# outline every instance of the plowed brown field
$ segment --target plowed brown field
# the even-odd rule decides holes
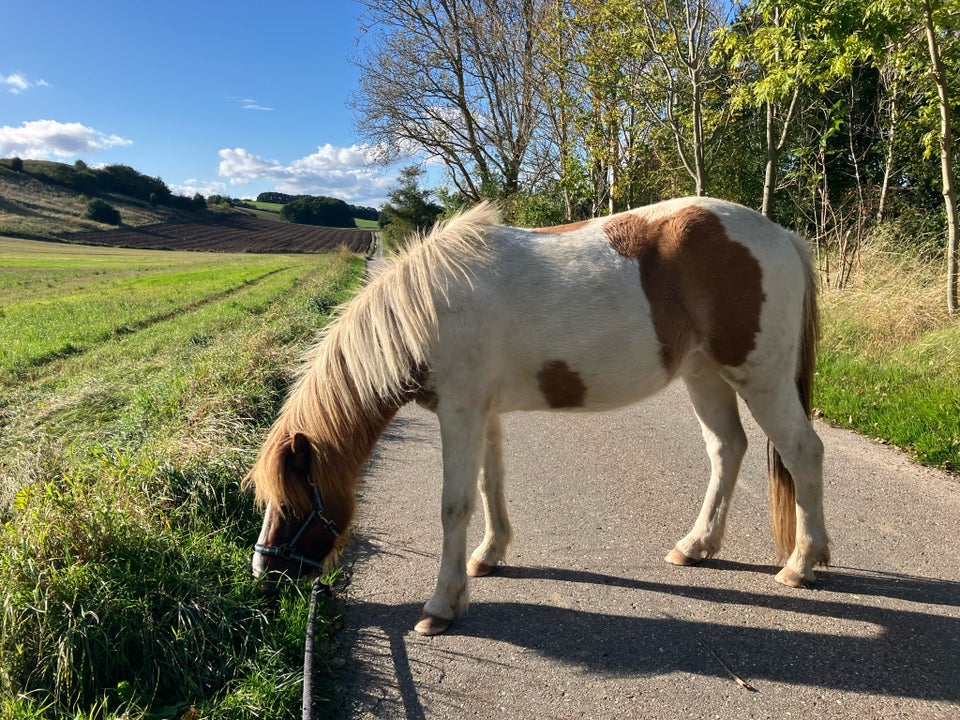
[[[368,230],[320,227],[267,220],[245,215],[225,215],[214,221],[180,223],[165,223],[106,231],[70,234],[66,239],[73,243],[132,248],[232,252],[271,253],[318,253],[334,251],[342,245],[354,252],[365,253],[371,246],[372,232]]]

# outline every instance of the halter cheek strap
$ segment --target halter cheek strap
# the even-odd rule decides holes
[[[310,489],[310,494],[313,507],[311,512],[306,517],[298,530],[289,541],[279,546],[271,545],[255,544],[254,549],[255,553],[265,556],[276,557],[301,563],[321,571],[323,563],[307,557],[297,551],[296,545],[313,523],[319,522],[326,531],[336,539],[340,537],[341,531],[335,523],[324,516],[323,512],[325,505],[319,487],[308,473],[307,479]]]

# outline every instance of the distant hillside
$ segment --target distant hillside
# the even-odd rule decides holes
[[[112,166],[113,170],[93,170],[82,164],[72,165],[43,161],[24,160],[22,172],[11,170],[11,160],[0,160],[0,235],[43,240],[69,239],[72,233],[109,229],[113,227],[82,217],[88,201],[97,196],[118,209],[123,226],[134,227],[165,222],[194,220],[210,216],[209,211],[198,211],[192,199],[171,195],[162,181],[144,176],[125,166]],[[119,192],[118,188],[127,190],[129,194]],[[134,196],[146,193],[146,197]]]
[[[279,245],[294,251],[322,251],[332,236],[323,233],[303,234],[297,222],[281,224],[295,226],[288,231],[274,232],[265,227],[258,228],[261,234],[266,232],[270,240],[242,239],[236,233],[242,224],[236,217],[256,216],[280,224],[279,207],[258,209],[254,204],[216,196],[187,198],[173,194],[160,178],[152,178],[122,164],[93,169],[81,161],[71,165],[48,161],[0,159],[0,236],[98,244],[123,244],[122,235],[152,225],[148,238],[136,233],[127,238],[133,246],[168,246],[171,239],[175,246],[191,245],[189,227],[198,231],[196,248],[207,245],[211,226],[222,224],[231,241],[223,244],[258,252],[269,252]],[[120,212],[120,228],[83,217],[91,199],[103,200]],[[345,234],[342,243],[352,248],[370,244],[368,232],[364,241],[355,235]],[[337,201],[363,217],[375,210],[350,206]],[[377,230],[376,221],[358,220],[357,224],[368,230]],[[168,232],[157,230],[163,224],[177,224],[181,229]],[[97,238],[97,232],[112,232],[109,238]],[[353,227],[354,222],[348,217],[342,224]],[[279,242],[280,234],[289,237]],[[326,225],[318,221],[308,225]]]

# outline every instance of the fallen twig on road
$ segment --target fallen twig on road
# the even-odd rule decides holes
[[[702,639],[698,637],[697,640],[716,660],[738,685],[751,692],[759,692],[758,690],[749,684],[733,672],[724,662],[711,647],[708,646]]]

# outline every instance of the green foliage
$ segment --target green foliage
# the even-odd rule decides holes
[[[101,192],[113,192],[144,200],[148,200],[152,192],[162,202],[169,204],[172,197],[170,190],[159,178],[152,178],[144,175],[128,166],[116,164],[107,166],[98,172],[97,176],[100,184]]]
[[[917,351],[901,352],[894,361],[883,356],[851,357],[828,348],[820,356],[816,404],[827,418],[839,426],[852,428],[904,449],[919,462],[954,472],[960,469],[960,403],[958,399],[956,382],[929,372],[924,366],[923,354]],[[955,345],[960,341],[955,333],[949,340]]]
[[[212,194],[206,200],[208,205],[223,206],[235,206],[240,204],[240,201],[233,197],[216,194]]]
[[[506,224],[522,227],[544,227],[561,224],[566,221],[564,210],[561,202],[555,195],[543,194],[526,195],[516,194],[503,202],[503,219]]]
[[[262,203],[278,204],[282,205],[292,201],[303,196],[296,196],[278,192],[262,192],[257,196],[256,201]]]
[[[333,227],[355,227],[350,207],[343,201],[338,199],[320,196],[303,196],[285,203],[280,211],[280,219],[287,222]]]
[[[125,165],[112,165],[94,170],[81,160],[71,165],[61,163],[31,160],[25,163],[21,159],[22,171],[40,180],[64,187],[89,196],[121,195],[148,203],[152,206],[163,205],[193,212],[204,208],[206,203],[196,197],[191,198],[174,195],[160,178],[151,178]]]
[[[440,206],[428,200],[432,193],[428,190],[420,188],[420,182],[425,174],[424,170],[416,165],[401,169],[397,186],[388,194],[388,202],[380,212],[379,221],[382,228],[385,242],[388,247],[399,248],[412,234],[425,230],[431,226],[443,211]]]
[[[87,203],[83,216],[94,221],[114,225],[119,225],[121,221],[120,213],[117,209],[105,201],[98,199],[93,199]]]

